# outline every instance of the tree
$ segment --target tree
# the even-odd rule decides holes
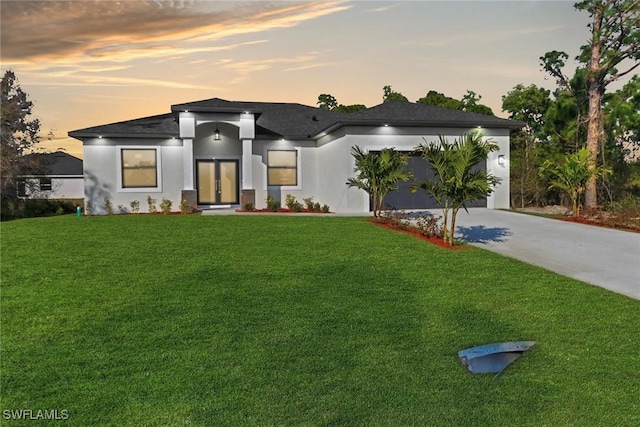
[[[599,149],[603,139],[603,96],[608,85],[626,75],[630,73],[640,65],[640,0],[589,0],[576,3],[574,7],[578,10],[588,12],[591,18],[589,26],[591,33],[591,38],[587,45],[581,47],[581,54],[577,59],[586,64],[589,101],[587,140],[590,157],[589,169],[595,170]],[[597,204],[596,174],[594,173],[587,182],[585,192],[585,208],[595,208]],[[623,66],[622,71],[617,68]]]
[[[422,183],[418,186],[433,195],[443,211],[444,227],[443,240],[453,246],[457,212],[462,208],[466,209],[466,203],[477,200],[484,199],[493,192],[493,187],[499,183],[499,179],[485,170],[479,170],[476,166],[485,159],[490,152],[498,150],[497,144],[483,140],[483,134],[479,132],[474,132],[462,136],[451,144],[441,135],[438,142],[425,143],[418,146],[416,150],[432,167],[435,175],[434,179]],[[449,213],[451,213],[450,226],[448,219]]]
[[[487,106],[477,103],[482,97],[473,91],[468,90],[461,100],[457,100],[453,98],[446,96],[442,93],[431,90],[424,97],[417,100],[417,103],[451,109],[489,115],[494,115],[491,109]]]
[[[318,101],[317,103],[321,109],[331,110],[335,109],[338,105],[336,98],[329,94],[322,94],[318,96]]]
[[[349,114],[364,110],[367,108],[365,105],[359,104],[348,105],[338,104],[337,99],[329,94],[321,94],[318,98],[318,102],[319,108],[337,112]]]
[[[404,171],[404,167],[407,163],[407,155],[397,151],[392,148],[384,148],[379,152],[365,152],[357,145],[352,148],[351,153],[355,160],[355,165],[354,172],[357,172],[357,176],[349,178],[346,183],[350,187],[356,187],[365,191],[369,194],[372,202],[373,210],[373,217],[378,218],[383,207],[383,200],[387,193],[397,189],[397,184],[398,180],[407,181],[412,177],[412,173]]]
[[[442,93],[431,90],[424,97],[417,100],[416,102],[422,104],[435,106],[443,108],[453,109],[458,110],[462,110],[462,105],[461,101],[446,96]]]
[[[595,175],[600,176],[606,175],[612,172],[610,168],[601,167],[591,168],[590,154],[588,146],[574,153],[567,154],[560,162],[550,160],[546,160],[540,169],[540,175],[549,175],[551,178],[551,187],[559,189],[567,195],[571,201],[574,217],[580,216],[581,197],[585,191],[587,182]]]
[[[367,109],[366,105],[361,104],[357,104],[347,105],[340,104],[331,111],[350,114],[358,112]]]
[[[408,102],[408,99],[403,95],[399,92],[393,91],[391,86],[389,85],[388,85],[383,87],[383,102],[397,101]]]
[[[467,92],[462,98],[461,103],[462,107],[462,111],[470,112],[493,116],[494,115],[490,107],[478,103],[482,97],[471,90],[467,90]]]
[[[512,192],[512,203],[522,208],[531,203],[540,203],[542,190],[538,172],[539,146],[542,141],[546,141],[545,124],[545,116],[551,104],[550,91],[532,84],[526,87],[519,83],[506,95],[502,96],[502,110],[510,113],[509,119],[524,121],[527,125],[521,130],[516,131],[511,135],[510,160],[510,179]]]
[[[614,173],[602,180],[605,193],[610,202],[623,199],[631,195],[640,196],[640,77],[636,75],[620,89],[613,93],[606,93],[603,102],[605,138],[605,150],[602,161],[613,168]]]
[[[3,210],[7,203],[17,199],[17,191],[20,177],[27,175],[38,175],[44,173],[44,166],[39,160],[40,156],[27,156],[28,153],[34,149],[39,140],[40,123],[38,119],[29,119],[33,108],[33,102],[28,99],[28,95],[21,88],[13,70],[7,70],[1,80],[1,139],[0,154],[1,162],[0,166],[2,171],[1,180],[1,201]]]

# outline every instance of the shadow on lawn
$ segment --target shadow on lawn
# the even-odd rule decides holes
[[[507,240],[506,237],[511,236],[512,232],[508,228],[500,227],[496,227],[488,228],[482,225],[468,227],[458,226],[457,229],[458,237],[462,240],[469,243],[480,243],[485,244],[491,242],[503,242]]]

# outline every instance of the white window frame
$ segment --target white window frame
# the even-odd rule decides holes
[[[302,167],[301,155],[302,151],[299,147],[285,146],[276,146],[267,148],[266,153],[266,171],[265,169],[266,177],[266,181],[267,187],[277,187],[283,190],[302,190],[302,175],[301,171]],[[287,185],[275,186],[269,185],[269,179],[268,175],[269,171],[268,154],[269,151],[296,151],[296,177],[297,185]]]
[[[150,146],[138,145],[118,145],[116,148],[116,158],[117,180],[117,192],[129,192],[136,193],[143,192],[158,193],[162,192],[162,175],[161,146],[157,145]],[[122,150],[146,150],[154,149],[156,153],[156,177],[157,187],[123,187],[122,176]]]

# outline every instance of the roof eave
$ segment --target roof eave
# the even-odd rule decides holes
[[[172,113],[189,112],[199,112],[222,113],[248,113],[257,114],[262,113],[262,109],[255,108],[227,107],[217,107],[195,106],[190,106],[183,104],[178,105],[172,105],[171,108]]]
[[[174,138],[177,139],[180,135],[177,133],[159,133],[155,134],[127,133],[120,133],[98,132],[92,131],[90,132],[74,131],[68,133],[68,136],[75,138],[82,141],[84,137],[85,138],[134,138],[157,139],[170,139]]]
[[[420,121],[413,120],[409,121],[359,120],[340,120],[311,136],[312,139],[317,139],[333,132],[341,127],[350,126],[379,126],[402,127],[437,127],[474,128],[479,127],[501,129],[510,129],[512,130],[519,129],[525,126],[525,122],[513,121],[508,121],[501,123],[490,123],[479,121],[470,121],[448,122],[424,120]]]

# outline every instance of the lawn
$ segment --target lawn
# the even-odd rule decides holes
[[[33,421],[6,421],[12,410],[65,410],[67,421],[49,421],[50,425],[172,426],[177,425],[423,425],[640,426],[640,302],[476,248],[450,251],[401,233],[372,225],[366,218],[282,216],[124,216],[102,217],[67,216],[6,222],[1,228],[1,416],[6,425],[35,425]],[[458,361],[457,351],[474,345],[511,340],[534,340],[538,344],[498,376],[470,374]]]

